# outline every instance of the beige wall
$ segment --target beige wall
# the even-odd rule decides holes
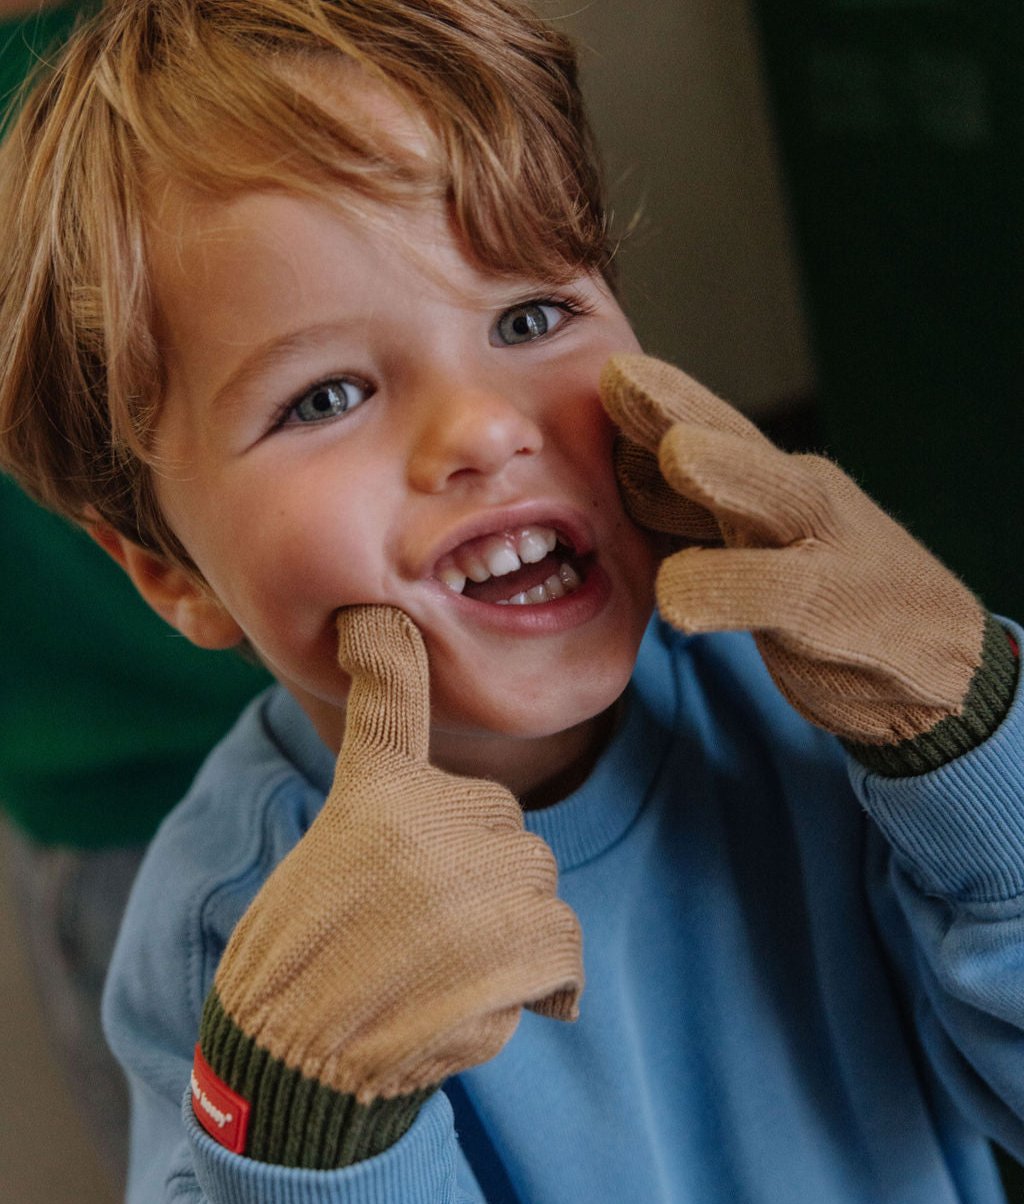
[[[4,823],[0,823],[0,1040],[0,1203],[5,1204],[115,1204],[117,1194],[106,1180],[59,1071],[41,1023],[19,930],[15,926],[7,880]]]
[[[814,382],[766,97],[748,0],[591,0],[571,8],[571,0],[539,0],[541,12],[558,18],[583,45],[584,77],[596,129],[604,150],[619,224],[643,202],[643,222],[622,253],[627,304],[648,350],[675,361],[748,412],[761,413],[813,390]]]

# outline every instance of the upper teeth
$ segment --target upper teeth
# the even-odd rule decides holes
[[[478,583],[513,573],[525,564],[537,563],[554,550],[559,540],[554,529],[543,527],[526,527],[514,532],[492,535],[462,546],[446,558],[435,574],[450,589],[457,593],[462,593],[468,579]]]

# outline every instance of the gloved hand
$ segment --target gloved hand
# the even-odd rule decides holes
[[[1017,669],[1011,641],[966,587],[826,458],[782,453],[737,412],[673,366],[642,356],[621,356],[609,361],[602,378],[602,400],[623,436],[617,448],[617,471],[627,507],[637,523],[675,537],[677,549],[661,565],[657,582],[658,610],[670,624],[688,633],[750,628],[769,670],[785,697],[809,720],[844,739],[868,766],[889,773],[925,772],[971,748],[992,732],[1009,705]]]
[[[200,1051],[216,1077],[253,1106],[246,1153],[261,1160],[327,1168],[359,1160],[387,1147],[412,1123],[424,1099],[448,1076],[493,1057],[513,1034],[523,1006],[557,1019],[575,1019],[583,978],[579,924],[573,911],[556,897],[556,861],[545,842],[524,830],[521,809],[512,794],[494,782],[457,777],[429,765],[429,667],[422,638],[409,617],[392,607],[360,605],[339,615],[339,663],[352,680],[344,739],[328,801],[304,838],[272,873],[230,936],[205,1010]]]

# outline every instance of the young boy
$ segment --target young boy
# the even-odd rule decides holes
[[[570,52],[563,39],[508,0],[124,0],[86,26],[28,104],[1,161],[0,421],[4,461],[39,498],[88,526],[162,616],[200,647],[249,646],[280,682],[243,715],[156,839],[133,897],[108,985],[105,1020],[134,1097],[131,1201],[740,1201],[932,1204],[1002,1198],[987,1139],[1024,1155],[1024,777],[1015,626],[994,621],[968,591],[826,461],[777,452],[745,420],[676,370],[642,357],[611,289],[609,242]]]

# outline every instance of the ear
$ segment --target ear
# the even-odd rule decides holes
[[[86,529],[93,539],[120,564],[150,607],[167,622],[198,647],[214,650],[234,647],[245,640],[243,631],[198,575],[133,542],[102,521],[88,523]]]

